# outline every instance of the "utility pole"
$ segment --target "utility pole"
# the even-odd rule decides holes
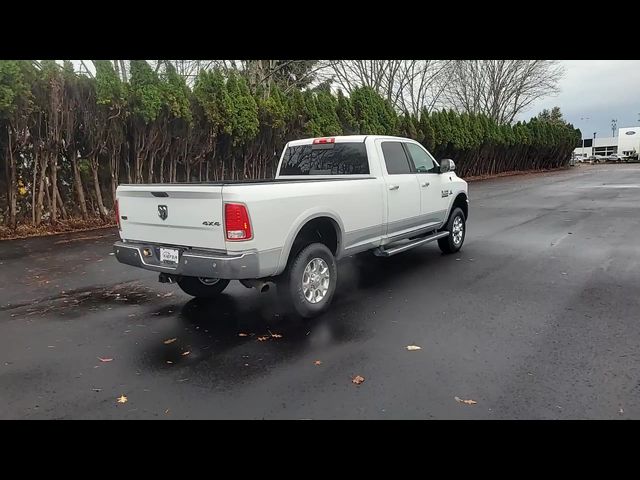
[[[592,151],[592,155],[596,156],[595,155],[595,145],[596,133],[598,132],[594,132],[593,135]]]

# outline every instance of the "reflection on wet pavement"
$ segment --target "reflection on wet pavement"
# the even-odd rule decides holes
[[[239,299],[225,293],[215,300],[193,299],[181,305],[174,304],[162,307],[152,312],[150,316],[172,318],[158,334],[140,344],[140,361],[139,368],[154,371],[179,371],[182,381],[197,382],[199,376],[204,376],[203,384],[224,388],[263,375],[280,364],[292,361],[297,356],[306,354],[310,347],[316,348],[354,340],[361,329],[352,330],[339,313],[329,314],[314,320],[305,320],[294,318],[279,310],[276,294],[259,294],[252,290],[250,299]],[[165,339],[176,340],[165,344]]]
[[[68,291],[62,291],[59,295],[26,303],[9,305],[0,307],[0,311],[11,311],[11,317],[28,317],[34,315],[42,316],[49,313],[62,316],[75,317],[85,314],[87,310],[94,311],[105,305],[110,309],[114,305],[139,305],[155,299],[161,295],[155,293],[152,289],[137,282],[129,282],[106,287],[98,287],[90,289],[80,289]]]

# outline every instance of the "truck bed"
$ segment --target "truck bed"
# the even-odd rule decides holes
[[[355,184],[375,190],[375,176],[355,177],[324,176],[307,178],[242,180],[190,183],[140,184],[119,185],[118,189],[119,209],[121,217],[121,236],[123,240],[142,241],[172,245],[188,246],[213,250],[225,251],[236,248],[254,248],[258,246],[256,241],[227,242],[224,236],[224,202],[248,203],[255,234],[259,234],[260,244],[267,248],[276,248],[273,244],[284,240],[273,233],[274,225],[291,223],[300,213],[297,208],[292,209],[286,206],[308,204],[307,209],[340,195],[344,196],[342,202],[346,203],[354,190],[343,183],[356,180]],[[287,217],[286,212],[290,213],[294,218]]]

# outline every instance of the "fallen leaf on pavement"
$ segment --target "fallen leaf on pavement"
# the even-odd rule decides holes
[[[272,333],[269,329],[268,331],[269,335],[273,338],[282,338],[282,335],[280,334],[276,334]]]
[[[165,414],[168,414],[170,410],[171,409],[166,409],[165,412]]]
[[[625,413],[624,412],[624,411],[621,407],[619,410],[620,415],[621,414]]]
[[[271,337],[267,336],[261,336],[257,337],[257,340],[260,341],[265,341],[269,339]]]
[[[106,358],[96,357],[98,358],[100,362],[109,362],[113,361],[113,358]]]
[[[168,344],[167,345],[172,343],[176,341],[178,339],[176,338],[170,338],[172,339],[168,339],[164,341],[164,344]]]
[[[190,354],[190,351],[186,351],[184,352],[180,355],[185,356]]]
[[[126,396],[122,395],[117,399],[117,403],[121,403],[123,404],[127,402],[128,400],[128,398]]]
[[[474,400],[470,399],[462,399],[456,396],[454,398],[457,402],[462,403],[469,405],[473,405],[478,403]]]
[[[169,297],[173,295],[173,292],[169,292],[167,293],[162,295],[163,298]]]
[[[421,350],[421,347],[416,345],[409,345],[405,348],[409,351],[412,351]]]
[[[249,335],[246,333],[239,333],[238,336],[241,337],[245,337]]]
[[[365,380],[365,378],[359,375],[357,375],[353,377],[352,380],[353,383],[358,385],[364,382]]]
[[[322,361],[318,360],[316,360],[315,362],[314,360],[314,365],[318,366],[322,364]]]

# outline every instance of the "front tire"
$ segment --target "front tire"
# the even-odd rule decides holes
[[[224,291],[231,280],[223,279],[206,278],[183,276],[177,282],[180,288],[187,294],[197,298],[205,298],[207,299],[214,298]]]
[[[301,250],[291,262],[278,281],[278,290],[280,297],[288,308],[303,318],[311,318],[321,314],[329,307],[335,292],[337,277],[337,267],[335,259],[332,253],[326,245],[319,243],[312,243]]]
[[[459,208],[455,208],[451,213],[446,226],[443,230],[449,231],[449,235],[446,237],[438,239],[438,244],[442,252],[446,254],[451,254],[460,250],[463,244],[466,233],[466,222],[464,212]]]

